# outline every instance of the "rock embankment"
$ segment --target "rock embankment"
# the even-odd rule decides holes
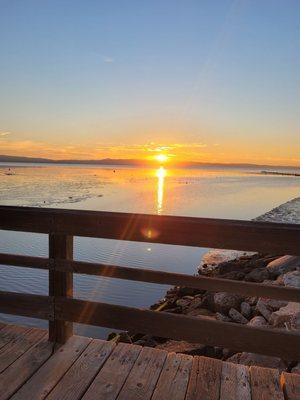
[[[187,315],[215,320],[271,329],[276,328],[287,330],[299,330],[300,335],[300,303],[296,303],[258,297],[246,297],[224,292],[212,292],[184,287],[174,287],[167,292],[165,298],[150,308],[155,311]],[[242,256],[234,260],[219,263],[215,265],[202,265],[199,271],[199,275],[214,276],[220,278],[300,288],[300,257],[259,254],[253,254]],[[172,352],[179,352],[194,355],[203,355],[246,365],[256,365],[300,373],[300,362],[287,363],[278,358],[243,352],[239,353],[223,348],[171,340],[137,334],[122,334],[119,339],[142,345],[156,347]]]

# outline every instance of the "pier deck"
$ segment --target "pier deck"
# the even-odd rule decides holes
[[[0,399],[29,400],[75,400],[80,399],[89,400],[94,399],[117,400],[167,400],[187,400],[206,399],[213,400],[252,399],[293,400],[300,399],[300,375],[285,373],[280,374],[277,370],[233,364],[210,358],[171,353],[152,348],[123,343],[116,344],[112,342],[73,335],[64,345],[55,345],[48,341],[47,331],[41,329],[1,324],[0,329]]]

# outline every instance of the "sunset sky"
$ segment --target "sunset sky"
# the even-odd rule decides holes
[[[0,0],[0,154],[68,159],[125,158],[151,158],[158,154],[165,154],[172,160],[185,160],[211,162],[247,162],[286,165],[300,165],[300,2],[296,0],[246,0],[242,1],[142,0],[80,0]]]

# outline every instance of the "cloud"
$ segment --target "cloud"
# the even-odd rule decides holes
[[[115,59],[114,61],[114,58],[107,56],[103,56],[103,62],[106,63],[114,63]]]
[[[7,131],[5,132],[0,132],[0,137],[4,137],[12,134],[10,133],[12,132]]]

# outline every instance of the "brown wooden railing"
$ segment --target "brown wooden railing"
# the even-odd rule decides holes
[[[49,320],[49,340],[63,344],[72,334],[72,323],[75,322],[118,329],[124,329],[169,338],[225,347],[239,351],[247,351],[277,356],[292,360],[300,360],[300,335],[294,331],[260,328],[186,316],[82,300],[73,298],[73,273],[105,276],[114,278],[182,286],[214,291],[224,291],[237,293],[248,296],[259,296],[289,301],[300,302],[300,289],[212,278],[151,270],[77,261],[73,260],[73,236],[82,236],[178,245],[266,252],[280,254],[300,255],[300,225],[184,217],[69,210],[0,206],[0,229],[18,231],[42,233],[49,235],[49,257],[45,258],[1,253],[0,264],[43,269],[49,270],[49,296],[4,292],[0,292],[0,312],[44,319]]]

